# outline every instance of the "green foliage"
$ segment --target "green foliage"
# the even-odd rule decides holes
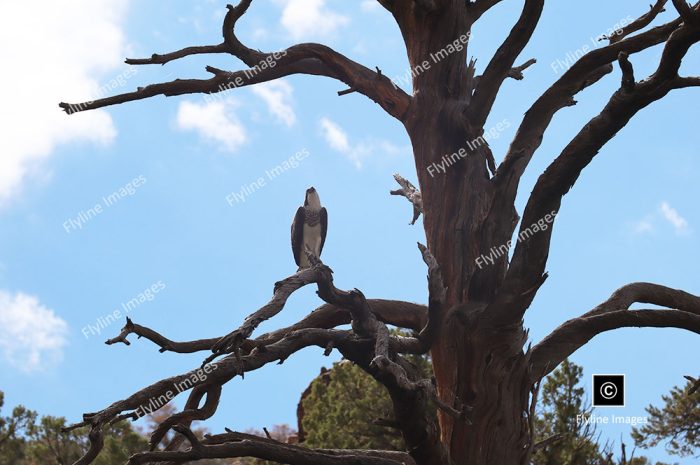
[[[52,464],[73,464],[82,454],[81,439],[83,435],[82,431],[77,430],[65,433],[60,430],[66,426],[65,419],[47,416],[41,418],[39,422],[34,424],[28,429],[27,434],[28,439],[25,450],[25,455],[29,463]]]
[[[29,463],[46,464],[72,464],[85,453],[90,445],[87,440],[88,428],[82,428],[67,432],[61,431],[66,425],[66,419],[62,417],[43,416],[39,422],[31,426],[27,433],[27,441],[25,449],[25,455]],[[94,462],[95,465],[123,465],[133,453],[144,449],[147,445],[145,438],[133,430],[130,424],[125,422],[110,426],[106,431],[104,448],[102,452]]]
[[[61,431],[66,425],[65,418],[48,416],[38,417],[37,413],[20,406],[16,406],[9,417],[0,417],[0,465],[68,465],[73,463],[84,454],[88,447],[87,434],[89,429],[83,428],[67,432]],[[95,461],[95,465],[123,465],[133,453],[144,449],[147,445],[146,439],[132,428],[126,421],[107,428],[105,438],[104,450]],[[4,394],[0,390],[0,410],[4,403]]]
[[[391,421],[393,417],[391,400],[383,387],[360,368],[350,362],[344,361],[333,365],[332,369],[324,373],[312,382],[307,396],[302,399],[303,416],[301,425],[304,432],[304,442],[307,447],[370,449],[403,450],[403,441],[396,431],[388,427],[375,424],[376,420],[386,420]]]
[[[61,417],[44,416],[38,419],[37,414],[21,406],[17,406],[9,417],[0,417],[0,465],[70,465],[80,458],[87,450],[89,446],[88,436],[89,428],[81,428],[66,432],[61,431],[66,425],[66,419]],[[147,417],[147,424],[145,432],[133,428],[130,422],[124,421],[106,428],[103,450],[93,463],[97,465],[124,465],[132,454],[148,449],[147,435],[162,421],[176,412],[175,406],[168,404],[158,411]],[[214,459],[197,461],[197,465],[274,465],[273,463],[250,458],[238,459]],[[270,432],[271,436],[278,441],[285,442],[296,436],[296,432],[287,425],[275,425]],[[207,431],[203,429],[193,429],[194,433],[201,438]],[[4,403],[4,394],[0,390],[0,413]],[[248,433],[265,436],[262,431],[249,430]]]
[[[393,405],[385,388],[360,368],[348,361],[343,361],[334,364],[331,370],[323,370],[320,376],[313,380],[301,399],[299,414],[300,432],[305,446],[313,448],[342,448],[367,449],[405,450],[405,444],[398,429],[394,427]],[[405,357],[416,369],[421,378],[428,379],[432,377],[432,365],[427,355],[410,355]],[[408,336],[405,331],[395,329],[390,332],[396,336]]]
[[[0,416],[0,465],[16,465],[23,459],[24,455],[26,441],[24,437],[27,431],[34,423],[36,419],[36,413],[27,409],[22,406],[18,406],[13,409],[12,414],[8,417],[4,417]],[[4,393],[0,390],[0,414],[4,403]]]
[[[688,394],[692,383],[688,382],[684,388],[674,387],[669,395],[662,396],[663,406],[660,408],[650,405],[646,408],[649,420],[647,424],[639,428],[633,428],[632,436],[638,446],[645,448],[652,447],[664,442],[669,453],[682,456],[700,456],[700,392]]]
[[[549,375],[542,386],[540,396],[542,408],[535,422],[536,442],[560,434],[560,439],[536,451],[533,455],[533,463],[537,465],[588,465],[598,462],[602,459],[598,446],[594,439],[595,432],[581,422],[577,422],[577,416],[589,413],[583,406],[584,390],[579,384],[584,370],[575,364],[565,360],[556,370]]]

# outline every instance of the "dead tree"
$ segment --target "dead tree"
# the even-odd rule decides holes
[[[539,343],[527,348],[523,316],[545,280],[553,224],[532,234],[531,226],[559,211],[562,199],[597,153],[638,112],[675,89],[700,85],[700,77],[679,76],[680,63],[692,45],[700,40],[700,5],[672,0],[678,18],[654,27],[650,26],[668,2],[660,0],[635,21],[606,38],[608,43],[584,55],[553,83],[528,109],[499,165],[483,138],[485,122],[506,78],[520,79],[532,59],[517,67],[516,61],[533,34],[542,13],[544,0],[524,0],[519,18],[480,75],[476,74],[475,62],[467,59],[467,46],[454,48],[424,72],[413,73],[411,96],[379,71],[363,66],[326,46],[313,43],[294,45],[278,53],[262,52],[244,45],[235,34],[235,26],[252,2],[245,0],[227,9],[220,44],[187,48],[142,59],[126,59],[130,65],[163,64],[195,54],[229,54],[243,62],[248,68],[231,72],[207,66],[209,79],[180,79],[81,104],[60,104],[68,114],[152,97],[219,92],[298,74],[324,76],[345,83],[340,95],[356,93],[366,96],[403,124],[412,144],[419,190],[406,182],[398,193],[414,203],[414,217],[423,212],[427,247],[420,247],[428,267],[428,305],[365,298],[359,290],[344,292],[334,288],[330,269],[320,263],[276,284],[273,299],[227,337],[175,343],[156,332],[129,321],[114,342],[125,342],[131,332],[159,344],[161,351],[188,352],[213,350],[224,357],[206,367],[211,373],[191,388],[186,409],[165,421],[151,439],[152,450],[133,456],[129,463],[179,463],[200,458],[249,456],[297,465],[318,464],[527,465],[532,448],[531,397],[540,380],[568,356],[602,332],[627,327],[672,327],[700,333],[700,297],[651,283],[628,283],[595,308],[561,325]],[[198,440],[189,429],[190,422],[211,417],[216,410],[223,384],[271,362],[281,362],[308,345],[339,351],[385,386],[394,404],[395,416],[408,448],[406,453],[348,450],[312,450],[230,431]],[[377,0],[399,26],[412,70],[456,40],[467,41],[473,24],[501,0]],[[588,121],[539,177],[520,219],[514,204],[519,183],[556,112],[575,103],[577,94],[613,71],[619,65],[621,83],[597,116]],[[102,448],[104,425],[120,419],[135,417],[138,407],[196,374],[196,370],[158,382],[98,412],[84,415],[83,425],[91,426],[91,449],[77,464],[90,464]],[[257,324],[281,311],[288,296],[303,285],[315,284],[325,304],[295,325],[251,339]],[[631,66],[635,55],[656,46],[661,48],[659,63],[652,75],[638,81]],[[419,379],[401,354],[428,352],[433,356],[435,382]],[[476,260],[495,245],[510,244],[519,223],[518,236],[511,260],[506,252],[487,267]],[[478,141],[443,174],[429,173],[428,167],[465,148],[465,141]],[[400,338],[388,335],[386,324],[416,330],[416,337]],[[180,433],[165,451],[154,450],[169,428]],[[666,309],[629,310],[633,303],[649,303]],[[439,405],[437,422],[428,414],[431,401]],[[352,330],[334,329],[351,321]]]

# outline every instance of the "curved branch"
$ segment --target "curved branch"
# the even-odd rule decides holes
[[[622,28],[617,30],[609,36],[604,36],[600,39],[606,39],[611,43],[618,42],[628,36],[648,26],[660,13],[665,11],[664,7],[668,0],[657,0],[655,4],[650,6],[650,10],[645,14],[641,16],[629,24]]]
[[[532,348],[531,357],[531,380],[535,382],[550,373],[565,359],[597,335],[614,329],[635,327],[680,328],[700,334],[700,315],[678,310],[656,310],[644,309],[642,310],[618,310],[586,317],[575,318],[566,322],[560,326],[538,344]]]
[[[419,331],[427,324],[428,312],[425,305],[401,301],[378,299],[367,299],[370,308],[378,320],[384,323],[403,328]],[[328,329],[351,323],[351,315],[349,311],[332,304],[325,303],[294,325],[264,334],[253,341],[264,345],[278,340],[291,331],[307,328],[323,328]]]
[[[472,124],[476,127],[482,127],[492,108],[503,81],[512,74],[515,61],[529,41],[539,21],[544,5],[544,0],[525,0],[521,15],[506,39],[496,52],[487,66],[476,87],[472,101],[469,107],[469,116],[472,120]]]
[[[312,328],[329,329],[351,323],[351,317],[348,311],[330,304],[324,304],[313,311],[303,319],[293,325],[263,334],[255,339],[247,339],[241,343],[240,348],[247,353],[255,348],[271,344],[280,340],[287,334],[293,331]],[[428,315],[426,305],[403,301],[382,299],[367,299],[372,311],[380,321],[397,327],[410,329],[417,332],[426,326]],[[212,350],[213,345],[222,339],[219,337],[180,342],[171,340],[152,329],[135,323],[127,316],[127,323],[122,329],[119,335],[106,341],[108,345],[119,343],[131,344],[126,337],[130,334],[135,334],[151,341],[160,347],[159,352],[189,353]]]
[[[179,353],[191,353],[206,350],[211,350],[212,346],[221,338],[213,338],[182,342],[172,341],[159,333],[149,328],[133,323],[131,319],[127,316],[126,323],[119,335],[106,341],[105,344],[110,345],[121,343],[127,345],[131,344],[126,337],[130,334],[135,334],[139,337],[143,337],[151,341],[160,347],[160,353],[168,351]]]
[[[466,0],[467,4],[468,20],[471,25],[478,21],[482,15],[492,8],[503,0]]]
[[[179,425],[187,427],[195,420],[205,420],[214,415],[219,404],[222,389],[221,385],[216,384],[209,386],[199,386],[193,390],[183,411],[174,414],[159,424],[152,433],[149,441],[150,451],[155,450],[158,445],[174,425]],[[199,403],[206,393],[206,401],[202,407],[198,408]],[[175,444],[169,444],[168,448],[172,450]]]
[[[567,357],[599,333],[623,327],[676,327],[700,333],[700,297],[683,291],[652,283],[636,282],[624,286],[615,291],[607,300],[581,316],[567,321],[545,338],[531,350],[531,359],[533,383],[545,376],[554,369]],[[658,310],[628,310],[633,303],[645,303],[667,307],[670,309]]]
[[[643,303],[678,309],[684,311],[700,315],[700,297],[694,295],[684,291],[652,283],[642,282],[636,282],[624,286],[616,290],[611,297],[590,311],[582,316],[587,317],[615,310],[629,309],[630,306],[635,303]]]
[[[312,43],[295,45],[279,52],[265,53],[244,46],[234,34],[235,22],[245,13],[252,0],[242,0],[235,8],[229,5],[223,28],[224,42],[214,46],[190,47],[164,55],[154,55],[147,59],[128,59],[127,64],[143,64],[164,63],[191,55],[203,53],[230,53],[243,61],[250,69],[228,72],[211,67],[206,68],[215,76],[207,80],[189,79],[149,85],[136,91],[76,104],[62,102],[58,105],[69,114],[152,97],[157,95],[172,96],[196,93],[211,94],[268,81],[295,74],[326,76],[340,81],[379,104],[389,114],[402,121],[411,101],[411,97],[393,84],[389,78],[354,61],[326,46]]]
[[[673,5],[685,23],[692,26],[697,26],[700,22],[700,14],[692,9],[685,0],[672,0]]]
[[[245,46],[239,40],[235,34],[235,26],[237,22],[247,10],[253,0],[241,0],[237,6],[227,5],[228,11],[224,19],[222,27],[222,33],[224,40],[224,44],[230,49],[231,53],[240,59],[249,66],[254,67],[256,63],[260,63],[269,55]]]
[[[255,329],[263,322],[278,314],[284,307],[289,296],[297,290],[311,283],[319,281],[319,274],[314,267],[301,270],[295,274],[279,282],[275,283],[273,295],[272,299],[265,305],[255,312],[248,316],[240,327],[222,338],[212,346],[211,350],[216,355],[237,351],[245,340],[248,339]]]
[[[168,53],[162,54],[153,54],[150,58],[138,59],[134,59],[126,58],[125,63],[132,65],[140,65],[159,64],[163,65],[169,62],[189,56],[201,54],[208,54],[227,53],[237,57],[249,66],[253,67],[257,63],[262,61],[269,55],[246,47],[241,43],[235,35],[234,29],[237,21],[246,12],[252,1],[253,0],[241,0],[237,6],[227,5],[228,11],[223,20],[222,30],[223,42],[216,45],[194,46]]]

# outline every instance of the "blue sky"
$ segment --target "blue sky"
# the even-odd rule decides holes
[[[336,97],[343,84],[316,77],[291,77],[275,84],[238,90],[213,103],[198,95],[169,99],[159,98],[68,117],[59,111],[57,102],[89,100],[111,86],[116,92],[175,77],[204,77],[206,64],[228,69],[241,67],[228,56],[194,57],[164,66],[130,68],[122,63],[124,57],[143,57],[195,44],[218,43],[225,2],[212,1],[135,2],[74,0],[64,5],[46,2],[41,8],[15,3],[0,20],[6,71],[1,77],[3,136],[0,165],[0,380],[8,406],[20,404],[74,421],[158,379],[191,369],[203,355],[160,354],[154,345],[133,338],[131,347],[102,344],[119,332],[122,320],[93,335],[86,328],[154,285],[160,290],[130,312],[134,320],[179,340],[223,335],[269,299],[274,282],[296,271],[289,245],[289,224],[307,186],[316,186],[331,218],[323,260],[333,268],[339,288],[360,288],[368,296],[426,302],[425,269],[414,243],[424,238],[421,225],[407,226],[412,211],[404,199],[389,196],[395,171],[416,181],[408,139],[400,124],[359,94]],[[700,90],[678,90],[641,113],[602,150],[564,201],[557,219],[547,281],[525,319],[535,342],[561,323],[597,305],[619,286],[634,281],[652,281],[698,294],[699,162],[696,137]],[[396,25],[373,1],[256,1],[238,26],[238,35],[250,47],[276,51],[297,42],[320,41],[393,78],[404,75],[408,65]],[[487,127],[507,119],[512,125],[491,142],[497,158],[502,155],[528,105],[559,76],[556,63],[594,46],[591,39],[646,11],[646,3],[628,1],[596,2],[586,9],[574,9],[566,2],[549,2],[539,28],[520,61],[535,57],[539,62],[527,70],[525,81],[506,81]],[[626,373],[628,405],[614,414],[643,415],[643,408],[696,370],[697,336],[677,330],[633,329],[601,335],[572,358],[584,367],[588,394],[592,373]],[[219,412],[207,425],[214,430],[294,424],[297,397],[320,368],[336,359],[309,348],[280,365],[267,367],[227,384]],[[520,210],[538,175],[588,119],[597,113],[620,82],[618,69],[556,116],[521,185]],[[516,17],[520,3],[510,0],[491,11],[475,29],[470,50],[482,68]],[[311,288],[294,295],[283,313],[261,327],[261,332],[292,323],[320,304]],[[299,164],[231,206],[225,199],[299,152],[305,154]],[[661,51],[657,48],[632,57],[638,79],[652,72]],[[602,437],[630,444],[627,427],[604,427]],[[697,49],[685,57],[684,74],[700,75]],[[669,458],[662,448],[641,452],[655,460],[692,462]],[[116,192],[107,206],[102,199]],[[669,10],[658,21],[673,17]]]

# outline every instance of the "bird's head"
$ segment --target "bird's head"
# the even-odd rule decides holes
[[[310,207],[316,209],[321,208],[320,199],[316,190],[314,187],[311,187],[306,190],[304,205],[306,207]]]

